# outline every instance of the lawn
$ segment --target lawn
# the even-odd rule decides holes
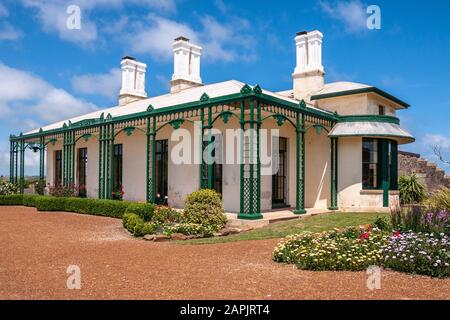
[[[338,212],[336,213],[325,214],[282,222],[274,223],[262,228],[230,236],[199,239],[184,241],[180,241],[179,244],[208,244],[250,240],[257,240],[277,238],[281,238],[291,234],[301,233],[306,231],[315,232],[320,232],[337,228],[352,226],[358,226],[363,224],[372,223],[377,217],[390,215],[386,213],[344,213]]]

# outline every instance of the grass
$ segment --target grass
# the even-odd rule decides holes
[[[262,228],[234,235],[222,237],[218,237],[180,241],[179,244],[209,244],[230,242],[237,241],[258,240],[278,238],[282,238],[288,235],[295,234],[307,231],[314,232],[320,232],[328,230],[350,226],[357,226],[373,222],[377,217],[389,215],[386,213],[339,213],[323,214],[302,219],[298,219],[282,222],[274,223]]]

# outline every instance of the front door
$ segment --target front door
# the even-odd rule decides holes
[[[156,198],[155,200],[157,204],[167,204],[168,188],[168,140],[156,140],[156,164],[155,168],[156,174]]]
[[[286,193],[287,189],[287,139],[285,138],[279,137],[278,168],[277,172],[272,175],[272,208],[278,208],[287,206],[287,197]]]
[[[87,164],[88,159],[87,148],[79,148],[78,151],[78,181],[79,193],[79,197],[86,197],[87,195],[86,188],[87,188],[86,184],[87,184]]]

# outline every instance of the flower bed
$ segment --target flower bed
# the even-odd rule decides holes
[[[446,277],[450,276],[450,247],[449,242],[450,238],[443,233],[438,235],[431,233],[417,233],[411,232],[401,233],[397,232],[393,237],[391,237],[387,244],[381,246],[383,257],[383,265],[394,270],[417,274],[429,275],[435,277]]]
[[[300,269],[313,270],[349,270],[354,271],[363,270],[372,265],[378,265],[381,260],[380,249],[380,243],[387,243],[389,236],[380,230],[364,227],[359,229],[353,228],[349,228],[341,232],[334,230],[318,234],[306,233],[287,237],[274,249],[273,258],[276,262],[295,263]]]
[[[364,270],[371,265],[376,265],[402,272],[440,277],[450,277],[450,237],[444,233],[440,234],[408,231],[404,232],[398,231],[391,232],[382,221],[378,220],[373,224],[384,228],[367,226],[358,228],[348,228],[342,231],[335,230],[322,233],[304,233],[287,237],[280,242],[273,252],[273,259],[277,262],[296,264],[300,269],[313,270],[326,270],[339,271],[343,270],[356,271]]]

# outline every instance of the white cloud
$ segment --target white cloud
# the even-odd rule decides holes
[[[179,36],[184,36],[188,38],[193,42],[203,47],[203,56],[208,61],[219,61],[228,62],[235,61],[238,57],[244,60],[254,60],[256,57],[256,51],[255,46],[256,42],[252,36],[246,32],[250,25],[246,19],[231,18],[226,22],[220,22],[210,16],[203,16],[199,18],[200,27],[196,29],[185,23],[179,22],[166,18],[152,14],[147,18],[148,24],[135,24],[129,33],[125,38],[126,45],[130,47],[133,52],[144,54],[150,54],[153,58],[168,60],[172,59],[172,47],[173,39]]]
[[[25,7],[33,10],[36,17],[40,22],[44,31],[57,34],[60,39],[85,46],[91,44],[99,39],[98,29],[97,25],[90,17],[94,10],[120,10],[126,5],[133,5],[146,7],[165,12],[172,12],[176,11],[176,5],[174,0],[80,0],[22,0],[22,3]],[[67,21],[69,15],[66,11],[68,6],[73,4],[78,5],[81,10],[81,29],[67,29]]]
[[[7,40],[12,41],[17,40],[23,36],[23,33],[8,22],[5,22],[0,24],[0,41],[4,40],[6,41]]]
[[[81,93],[97,95],[101,95],[110,98],[118,98],[119,92],[121,85],[121,70],[118,68],[112,68],[108,73],[102,74],[91,74],[79,75],[72,78],[72,86],[74,90]]]
[[[198,42],[198,37],[196,32],[188,25],[170,20],[162,17],[152,14],[148,16],[149,25],[136,24],[135,27],[126,38],[126,41],[133,52],[140,53],[147,53],[156,58],[161,59],[171,59],[171,56],[173,39],[181,35],[190,39],[194,42]]]
[[[344,26],[346,31],[352,33],[367,31],[367,5],[363,4],[360,0],[349,0],[347,1],[336,1],[332,2],[326,1],[319,1],[319,3],[321,10],[331,17],[331,18],[341,22]]]
[[[92,104],[76,98],[66,91],[62,89],[56,88],[44,80],[36,76],[25,71],[9,67],[0,62],[0,122],[3,122],[2,126],[7,125],[14,127],[16,132],[32,129],[39,125],[64,119],[96,110],[96,106]]]
[[[0,3],[0,17],[5,17],[9,16],[9,11],[8,9],[4,4]]]
[[[85,45],[97,39],[97,29],[95,24],[91,21],[89,19],[87,12],[89,7],[85,5],[80,5],[81,11],[81,29],[67,29],[67,20],[69,16],[66,12],[69,2],[61,0],[52,1],[21,0],[25,7],[33,9],[38,20],[42,23],[42,27],[44,31],[57,33],[60,38],[67,41],[80,44]]]

